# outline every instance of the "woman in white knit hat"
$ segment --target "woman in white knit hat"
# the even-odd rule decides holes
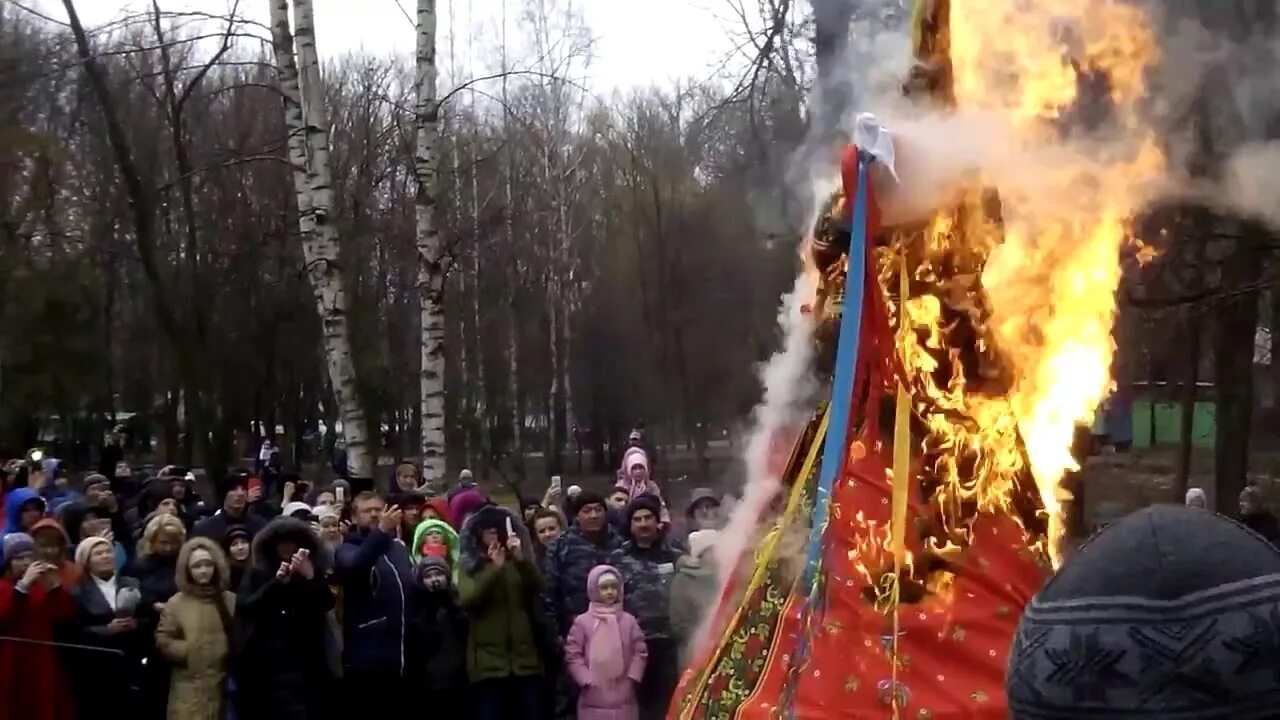
[[[74,594],[78,626],[82,634],[80,643],[116,652],[110,653],[77,652],[72,661],[72,686],[75,690],[77,707],[101,706],[106,701],[119,710],[138,710],[142,701],[128,690],[141,682],[141,658],[155,627],[146,627],[134,617],[141,598],[138,580],[117,574],[113,543],[101,536],[91,536],[82,540],[76,548],[75,559],[83,572],[83,577]]]

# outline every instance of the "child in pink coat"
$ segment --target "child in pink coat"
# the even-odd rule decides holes
[[[610,565],[598,565],[590,571],[588,578],[589,609],[575,619],[566,642],[565,655],[568,672],[581,689],[577,709],[577,720],[635,720],[639,714],[635,688],[644,676],[648,653],[643,634],[635,618],[622,609],[623,585],[621,573]]]
[[[615,488],[626,491],[632,501],[644,494],[655,495],[661,503],[661,511],[660,522],[670,527],[671,518],[659,486],[652,478],[648,455],[641,447],[631,447],[624,453],[622,463],[618,471]]]

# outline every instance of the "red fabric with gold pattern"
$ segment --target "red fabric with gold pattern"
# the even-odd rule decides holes
[[[686,673],[669,716],[689,720],[861,719],[894,717],[891,699],[896,686],[900,719],[1007,718],[1004,678],[1008,649],[1022,610],[1046,576],[1026,532],[1010,517],[981,516],[973,521],[971,544],[954,565],[955,577],[949,589],[898,609],[897,685],[893,686],[892,615],[878,610],[864,594],[868,577],[858,570],[859,548],[884,544],[890,520],[892,490],[885,470],[891,442],[882,442],[877,424],[879,402],[892,400],[896,358],[884,300],[868,247],[866,286],[854,402],[858,419],[866,417],[850,450],[846,473],[834,486],[824,550],[825,597],[805,616],[807,588],[781,585],[794,574],[778,572],[779,558],[769,562],[769,581],[726,613],[727,592],[717,613],[726,640],[717,652],[704,653],[706,683],[697,697],[683,697],[697,690],[698,667]],[[857,149],[850,145],[842,156],[841,169],[845,198],[851,198],[857,182]],[[870,238],[879,226],[879,208],[869,192]],[[923,510],[913,495],[908,511],[910,528]],[[812,478],[784,478],[784,484],[812,482]],[[742,611],[730,624],[734,609]]]

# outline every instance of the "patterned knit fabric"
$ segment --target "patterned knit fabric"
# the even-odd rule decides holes
[[[1016,720],[1060,718],[1229,718],[1236,720],[1280,717],[1280,552],[1244,526],[1208,511],[1178,506],[1159,506],[1138,511],[1098,534],[1041,590],[1023,614],[1010,655],[1007,687],[1010,716]]]

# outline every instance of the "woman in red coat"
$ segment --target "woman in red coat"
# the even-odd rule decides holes
[[[36,559],[33,539],[24,533],[11,533],[3,539],[3,575],[0,579],[0,717],[28,720],[71,720],[73,713],[69,685],[54,643],[57,626],[74,620],[74,604],[67,590],[62,589],[57,566]]]

